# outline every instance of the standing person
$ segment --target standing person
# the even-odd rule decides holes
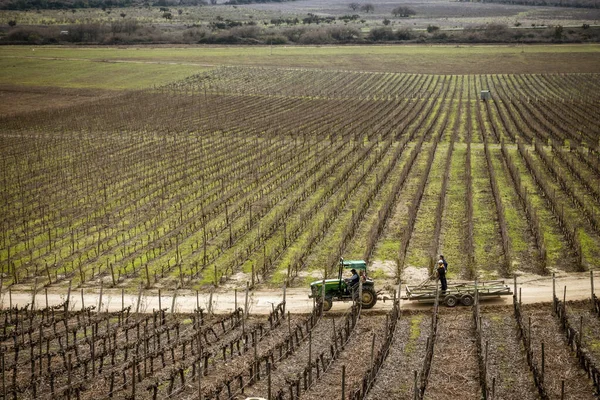
[[[439,278],[441,285],[441,289],[444,293],[447,289],[446,270],[444,266],[444,261],[440,259],[438,262],[437,269],[438,278]]]
[[[439,257],[439,259],[443,262],[445,271],[447,274],[448,268],[448,264],[446,260],[445,260],[443,255],[440,254]]]

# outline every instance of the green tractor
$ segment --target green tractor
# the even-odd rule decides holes
[[[337,279],[330,279],[315,281],[310,284],[311,290],[310,298],[315,298],[320,301],[323,294],[323,284],[325,281],[325,288],[323,302],[323,310],[327,311],[331,309],[333,301],[352,301],[357,300],[361,295],[362,309],[370,309],[377,303],[377,294],[374,287],[374,281],[366,276],[366,262],[362,260],[345,260],[341,259]],[[343,278],[343,274],[344,270],[349,271],[353,269],[356,270],[362,281],[362,293],[360,293],[359,283],[351,286],[349,280]]]

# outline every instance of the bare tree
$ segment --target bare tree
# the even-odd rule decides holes
[[[399,7],[395,7],[392,11],[392,15],[396,17],[408,17],[417,13],[412,9],[408,7],[402,6],[397,6]]]
[[[355,11],[360,8],[360,4],[355,2],[353,2],[349,4],[349,8],[354,11]]]
[[[365,3],[367,4],[362,5],[360,9],[365,12],[367,13],[372,12],[375,10],[374,5],[370,3]]]

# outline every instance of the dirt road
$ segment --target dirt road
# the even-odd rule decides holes
[[[132,306],[132,311],[150,312],[154,309],[166,308],[175,312],[192,312],[197,306],[208,310],[211,293],[198,293],[183,289],[177,292],[162,290],[160,298],[157,290],[145,291],[141,294],[127,294],[118,289],[103,289],[101,310],[117,311],[123,307]],[[39,290],[34,298],[31,292],[21,291],[8,291],[5,287],[0,294],[0,306],[5,307],[17,305],[21,307],[34,302],[35,308],[60,304],[67,298],[67,290],[49,289],[46,295],[45,290]],[[553,284],[553,277],[527,276],[518,279],[518,289],[523,303],[552,302]],[[558,297],[562,298],[566,286],[566,300],[588,299],[591,295],[591,282],[589,273],[556,276],[555,286]],[[259,314],[268,314],[283,298],[283,290],[263,290],[259,289],[248,293],[248,308],[250,313]],[[215,291],[212,295],[212,310],[216,313],[231,312],[236,306],[244,308],[246,301],[245,290]],[[286,293],[286,310],[295,313],[310,312],[314,301],[308,298],[308,290],[304,288],[287,288]],[[72,310],[93,305],[97,307],[100,300],[100,289],[87,289],[83,291],[74,288],[71,292]],[[424,303],[417,303],[402,299],[401,307],[405,309],[425,309],[432,305]],[[504,296],[495,298],[485,299],[486,304],[511,304],[512,296]],[[388,311],[391,307],[393,302],[380,300],[372,311]],[[334,303],[333,311],[346,308],[349,303]],[[403,286],[402,295],[406,294]],[[512,282],[506,281],[512,287]]]

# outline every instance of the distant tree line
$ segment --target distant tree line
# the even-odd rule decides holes
[[[128,7],[133,5],[133,0],[15,0],[0,4],[0,9],[9,10],[20,10],[43,9],[64,9],[87,8],[100,8],[123,7]]]
[[[483,2],[518,5],[537,6],[567,7],[580,8],[600,8],[600,1],[596,0],[484,0]],[[471,2],[471,0],[457,0],[464,2]]]
[[[172,0],[0,0],[0,9],[6,10],[57,9],[99,8],[104,9],[114,7],[122,8],[126,7],[147,5],[150,4],[154,6],[173,6]],[[177,5],[189,5],[194,6],[213,5],[218,4],[216,0],[177,0]],[[295,0],[228,0],[225,4],[233,5],[240,4],[263,3],[278,2],[297,1]]]
[[[527,28],[510,28],[504,24],[490,24],[459,30],[445,30],[430,24],[426,29],[415,30],[405,27],[380,26],[371,28],[368,32],[363,32],[361,28],[355,25],[335,23],[318,24],[329,19],[315,19],[312,14],[303,19],[274,19],[270,21],[238,21],[217,17],[215,21],[208,24],[195,24],[179,30],[173,30],[157,24],[143,24],[134,19],[125,18],[126,13],[121,13],[122,19],[111,23],[87,23],[58,26],[20,26],[16,20],[11,20],[4,27],[0,25],[0,35],[3,43],[24,43],[45,44],[73,42],[95,44],[180,43],[223,44],[324,44],[411,43],[558,43],[600,42],[600,28],[585,24],[578,28],[557,26],[540,27],[535,29]],[[162,7],[163,17],[167,19],[176,18],[167,7]]]
[[[0,9],[5,10],[60,9],[74,9],[97,8],[103,9],[112,8],[122,8],[135,6],[148,5],[148,2],[143,0],[10,0],[6,1],[0,0]],[[179,0],[177,5],[186,5],[199,6],[210,4],[205,0]],[[168,6],[173,5],[167,0],[156,0],[150,3],[154,6]]]
[[[222,4],[231,5],[240,5],[244,4],[261,3],[277,3],[295,1],[297,0],[229,0],[225,2]]]

